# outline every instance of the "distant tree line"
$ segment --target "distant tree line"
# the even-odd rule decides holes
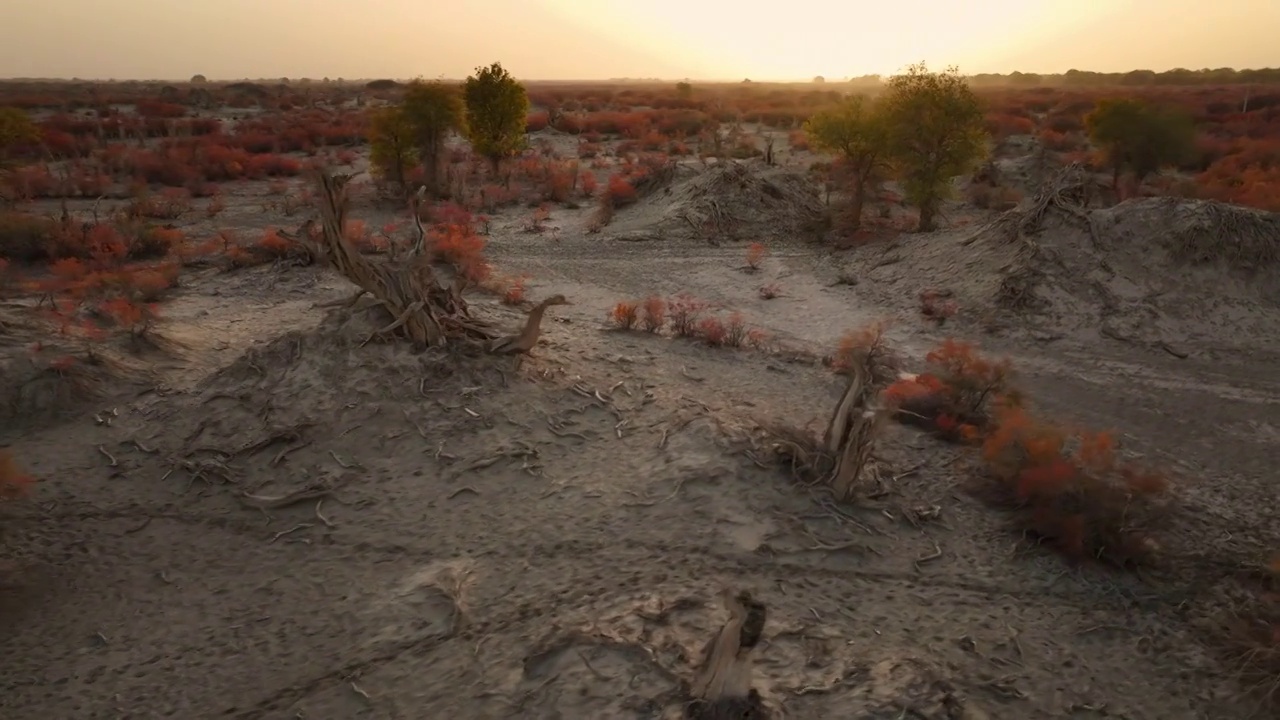
[[[1225,68],[1192,70],[1179,68],[1163,72],[1136,70],[1120,73],[1104,73],[1072,69],[1060,74],[1043,74],[1015,72],[1007,74],[977,74],[969,77],[970,83],[977,87],[1008,86],[1013,87],[1058,86],[1063,87],[1134,86],[1178,86],[1244,84],[1280,84],[1280,68],[1242,69]]]

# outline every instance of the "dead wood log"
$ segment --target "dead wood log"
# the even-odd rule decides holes
[[[487,326],[471,317],[462,293],[456,269],[434,262],[426,247],[420,222],[415,222],[418,235],[409,256],[394,263],[374,261],[363,256],[346,242],[344,233],[347,204],[346,187],[351,175],[331,175],[322,169],[315,172],[321,225],[319,234],[310,233],[310,228],[298,234],[306,241],[316,245],[315,252],[344,276],[383,305],[393,322],[375,334],[395,333],[404,336],[420,347],[444,346],[451,339],[491,340],[494,335]]]
[[[735,594],[727,588],[722,591],[722,600],[730,617],[707,643],[697,675],[690,689],[691,700],[686,705],[685,716],[691,720],[764,720],[768,715],[758,692],[751,687],[752,681],[751,652],[761,641],[767,614],[766,607],[745,591]]]
[[[834,410],[823,437],[823,453],[835,462],[829,480],[833,494],[838,501],[850,500],[870,457],[876,435],[886,413],[875,407],[876,390],[870,360],[851,362],[848,372],[849,382]]]

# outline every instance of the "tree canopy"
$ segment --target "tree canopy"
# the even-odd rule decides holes
[[[461,94],[456,86],[447,85],[441,82],[426,82],[419,79],[408,84],[400,107],[412,139],[412,143],[422,165],[428,190],[434,194],[440,193],[439,181],[440,167],[444,155],[446,138],[451,131],[465,132],[466,125],[465,110]]]
[[[874,181],[884,167],[888,156],[887,127],[881,107],[868,101],[864,96],[856,95],[844,99],[838,104],[815,113],[805,124],[804,129],[810,141],[815,147],[836,154],[852,182],[851,230],[858,230],[868,184]]]
[[[939,204],[950,191],[952,178],[971,171],[986,153],[983,104],[954,66],[942,72],[930,72],[923,63],[911,67],[904,73],[890,77],[882,100],[889,152],[894,160],[907,200],[919,209],[919,231],[932,231]]]
[[[1085,117],[1085,126],[1091,141],[1102,149],[1113,172],[1113,184],[1117,182],[1122,171],[1130,171],[1138,182],[1165,166],[1179,164],[1189,158],[1195,147],[1195,127],[1192,119],[1181,111],[1157,106],[1135,99],[1107,99],[1099,102],[1093,111]]]
[[[525,87],[507,72],[500,63],[496,62],[489,66],[477,69],[475,75],[468,77],[463,86],[463,96],[466,109],[467,133],[474,150],[491,161],[496,167],[502,158],[512,156],[524,147],[526,122],[530,104]]]

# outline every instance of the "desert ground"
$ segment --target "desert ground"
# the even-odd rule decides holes
[[[87,400],[57,385],[58,369],[22,376],[41,333],[37,293],[11,293],[0,330],[9,403],[0,438],[35,483],[26,497],[0,505],[7,569],[0,595],[0,715],[9,718],[676,718],[705,642],[724,621],[720,590],[747,590],[769,608],[763,643],[753,652],[755,686],[775,716],[797,718],[1118,718],[1164,720],[1270,717],[1244,660],[1223,648],[1223,630],[1253,594],[1251,568],[1280,549],[1275,468],[1280,456],[1280,284],[1277,268],[1187,261],[1187,252],[1280,241],[1276,214],[1196,200],[1143,196],[1105,207],[1061,199],[1093,176],[1068,169],[1044,187],[1023,176],[1026,200],[1004,213],[951,202],[945,229],[838,247],[801,236],[825,204],[806,172],[814,154],[780,142],[774,165],[757,158],[678,159],[668,179],[599,229],[593,203],[555,204],[536,219],[524,203],[486,212],[485,252],[497,275],[520,279],[527,302],[562,293],[573,304],[550,309],[540,346],[517,370],[510,359],[366,338],[387,321],[379,308],[332,306],[352,295],[352,283],[325,265],[276,261],[245,268],[186,261],[141,349],[112,353],[110,381]],[[823,363],[847,332],[878,322],[909,373],[946,337],[1009,359],[1034,411],[1067,424],[1113,431],[1124,456],[1168,472],[1172,498],[1154,562],[1137,571],[1063,560],[969,490],[982,465],[975,451],[902,424],[887,424],[875,445],[879,482],[845,503],[769,458],[761,429],[780,423],[821,430],[848,380]],[[191,239],[296,227],[311,211],[281,208],[311,182],[304,177],[224,183],[225,211],[206,216],[207,198],[170,223]],[[740,313],[766,340],[734,349],[613,326],[615,303],[683,294],[706,301],[708,314]],[[377,228],[409,217],[363,173],[352,180],[351,216]],[[513,333],[523,311],[481,288],[467,295],[473,315]],[[1007,278],[1036,277],[1038,303],[1014,309],[998,301]],[[920,293],[941,289],[960,309],[942,324],[920,317]],[[552,128],[533,134],[537,153],[571,152],[579,140]],[[1012,178],[1030,163],[1016,145],[1000,162]],[[365,173],[368,151],[356,147],[339,169]],[[69,212],[87,218],[101,201],[71,198]],[[743,259],[755,241],[768,247],[755,270]],[[30,206],[54,216],[60,202],[35,198]],[[708,232],[711,208],[732,227]]]

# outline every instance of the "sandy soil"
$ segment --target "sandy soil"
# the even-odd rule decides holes
[[[1218,600],[1216,576],[1172,571],[1139,576],[1068,566],[1009,532],[1006,519],[963,492],[972,459],[907,428],[891,428],[881,450],[896,474],[889,495],[848,507],[753,461],[739,438],[761,419],[822,423],[841,383],[820,365],[779,354],[711,349],[688,342],[604,330],[604,317],[616,300],[685,291],[732,309],[792,347],[826,351],[848,329],[889,316],[894,344],[915,358],[947,334],[1011,355],[1039,409],[1068,421],[1121,429],[1125,450],[1180,472],[1178,521],[1166,544],[1207,559],[1248,556],[1280,544],[1274,513],[1280,386],[1274,331],[1239,337],[1229,352],[1194,332],[1176,340],[1183,360],[1153,346],[1029,324],[990,333],[991,314],[977,307],[943,329],[922,324],[912,308],[917,289],[939,282],[910,245],[961,243],[974,229],[904,239],[899,252],[916,259],[881,266],[882,246],[835,255],[800,244],[777,244],[758,274],[741,271],[744,246],[652,232],[636,242],[637,219],[619,214],[619,235],[585,233],[590,209],[554,211],[555,236],[520,232],[523,211],[495,217],[489,253],[502,272],[529,275],[532,298],[563,292],[576,304],[554,310],[537,357],[515,376],[504,360],[416,355],[399,345],[359,345],[376,319],[312,306],[348,294],[348,283],[323,269],[287,268],[197,274],[167,307],[160,332],[188,346],[156,382],[51,425],[6,427],[2,437],[41,481],[33,500],[4,508],[7,544],[22,566],[15,586],[0,593],[0,714],[9,718],[666,718],[679,714],[679,685],[722,616],[716,597],[722,586],[751,590],[771,609],[757,674],[767,702],[794,718],[1242,718],[1254,710],[1196,626]],[[252,508],[238,495],[284,496],[304,488],[312,496],[284,508]],[[477,312],[514,328],[518,313],[477,296]],[[774,282],[783,296],[763,301],[756,288]],[[1275,306],[1258,305],[1251,323],[1275,318]],[[937,507],[936,521],[909,520]]]

